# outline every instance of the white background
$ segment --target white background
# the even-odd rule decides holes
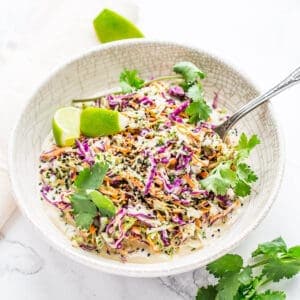
[[[104,6],[115,8],[135,20],[147,37],[180,41],[185,42],[216,53],[240,67],[263,89],[270,87],[285,76],[293,69],[300,65],[300,0],[281,1],[277,0],[223,1],[202,0],[168,1],[158,0],[114,1],[44,0],[0,0],[0,158],[5,161],[8,137],[14,121],[22,106],[37,84],[55,67],[76,54],[98,44],[92,25],[92,20]],[[162,279],[130,279],[100,273],[77,264],[60,254],[46,243],[26,219],[17,211],[2,230],[0,240],[0,298],[10,300],[79,299],[191,299],[196,290],[196,285],[201,283],[204,277],[202,270]],[[300,86],[292,89],[273,100],[285,134],[286,142],[286,170],[281,190],[271,211],[262,223],[236,251],[248,256],[251,250],[260,242],[270,240],[281,234],[290,245],[300,244],[300,201],[299,192],[300,182],[299,132]],[[299,299],[300,276],[290,281],[280,283],[279,288],[286,290],[289,299]]]

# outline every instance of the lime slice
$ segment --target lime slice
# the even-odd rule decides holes
[[[89,137],[93,137],[111,135],[115,134],[123,130],[126,125],[126,118],[122,114],[117,111],[101,108],[91,107],[87,107],[82,111],[81,116],[80,123],[80,127],[82,134]]]
[[[123,39],[134,38],[139,38],[144,37],[143,33],[131,22],[127,19],[117,13],[109,9],[105,9],[94,19],[93,23],[96,33],[100,42],[104,43]]]
[[[74,144],[75,140],[80,137],[80,118],[81,110],[73,107],[65,107],[59,109],[55,112],[54,117],[52,123],[52,128],[54,137],[57,145],[60,146],[70,146]]]

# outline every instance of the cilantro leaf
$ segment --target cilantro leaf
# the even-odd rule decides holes
[[[209,117],[211,112],[211,109],[203,99],[202,100],[198,100],[194,102],[193,102],[187,107],[186,112],[190,117],[189,121],[191,122],[189,123],[196,123],[202,120],[206,121]]]
[[[115,215],[116,209],[116,208],[113,202],[107,197],[103,195],[99,192],[95,190],[89,193],[89,197],[100,211],[101,216],[111,217]]]
[[[244,163],[241,163],[237,165],[237,171],[236,169],[238,179],[234,187],[235,194],[238,196],[243,197],[250,195],[251,191],[251,186],[247,183],[250,183],[255,182],[258,178],[248,165]]]
[[[213,286],[208,286],[207,288],[201,287],[203,288],[199,288],[197,293],[196,300],[215,300],[215,299],[217,292],[216,288]]]
[[[300,257],[296,258],[289,257],[283,258],[279,258],[276,257],[268,259],[268,261],[264,266],[262,270],[262,274],[266,276],[266,278],[267,278],[275,282],[277,282],[284,278],[288,279],[300,272]]]
[[[199,79],[203,79],[205,78],[205,74],[196,66],[193,63],[184,61],[182,62],[176,63],[173,67],[173,71],[178,74],[180,74],[184,77],[185,81],[189,84],[191,84],[197,80],[199,77]]]
[[[223,277],[221,277],[216,288],[218,292],[215,299],[218,300],[224,300],[233,299],[236,295],[241,284],[238,279],[239,279],[239,273],[231,272],[226,272]]]
[[[240,255],[230,254],[226,254],[220,258],[215,261],[211,263],[207,266],[207,270],[216,277],[220,277],[224,275],[225,273],[230,272],[236,272],[238,273],[241,269],[243,265],[243,260]]]
[[[190,98],[194,101],[204,100],[204,95],[202,87],[200,84],[201,83],[197,83],[188,88],[187,95]]]
[[[259,294],[258,294],[252,299],[255,300],[285,300],[286,298],[286,296],[284,292],[280,291],[273,291],[267,290],[266,292]]]
[[[201,180],[201,185],[206,189],[213,192],[217,195],[225,195],[228,189],[231,185],[235,183],[236,177],[234,171],[230,170],[231,161],[228,162],[219,164],[210,174],[207,178]]]
[[[238,159],[244,159],[248,157],[251,151],[256,145],[260,144],[260,141],[257,135],[252,135],[248,141],[248,139],[245,133],[242,133],[239,139],[239,140],[238,144],[236,148],[238,152]]]
[[[258,248],[252,253],[252,257],[257,257],[260,259],[258,263],[262,261],[263,265],[262,274],[266,276],[268,279],[276,282],[283,278],[290,278],[295,275],[300,271],[300,246],[293,247],[287,250],[287,246],[281,236],[273,241],[261,244],[259,244]]]
[[[223,180],[227,182],[230,185],[234,185],[234,184],[236,180],[236,173],[228,167],[229,168],[226,168],[220,169],[220,175],[222,176]]]
[[[71,195],[71,202],[75,218],[76,225],[81,228],[88,229],[97,213],[97,209],[95,205],[89,198],[86,194],[78,193]]]
[[[288,249],[288,255],[294,258],[300,258],[300,246],[294,246],[296,247],[292,247]]]
[[[76,215],[75,216],[75,222],[77,227],[85,229],[89,229],[90,226],[93,222],[93,220],[95,216],[89,213],[81,213]]]
[[[239,287],[243,284],[251,281],[251,270],[248,268],[242,270],[243,264],[243,259],[238,255],[231,254],[227,254],[207,266],[207,270],[216,277],[219,278],[219,282],[215,288],[216,288],[218,292],[215,299],[223,300],[228,299],[233,299],[238,292]]]
[[[238,279],[240,283],[244,285],[248,285],[251,284],[252,280],[253,280],[252,275],[252,271],[251,267],[247,266],[249,267],[246,267],[240,272],[239,277]]]
[[[251,186],[244,181],[242,180],[238,180],[235,185],[234,187],[234,191],[237,196],[244,197],[248,195],[250,195],[251,191]]]
[[[109,167],[110,166],[106,163],[102,162],[99,162],[94,164],[91,168],[86,168],[80,172],[74,183],[74,184],[77,188],[82,190],[93,189],[98,189],[99,187],[102,183],[105,175]]]
[[[246,181],[244,182],[252,183],[250,182],[254,182],[259,178],[256,175],[247,164],[243,163],[239,163],[237,167],[237,174],[240,179]]]
[[[247,184],[257,180],[257,176],[255,174],[250,168],[250,167],[243,163],[238,165],[236,172],[231,169],[231,161],[226,163],[222,163],[218,166],[211,172],[209,176],[201,181],[202,186],[208,190],[213,192],[218,195],[225,195],[227,191],[230,187],[233,188],[236,195],[241,197],[245,197],[251,193],[251,185]]]
[[[134,91],[143,87],[144,83],[144,80],[139,77],[138,74],[137,70],[132,70],[124,69],[124,70],[120,75],[119,81],[123,93],[129,93]]]
[[[229,185],[224,181],[216,175],[212,175],[201,181],[202,186],[209,191],[211,191],[215,193],[217,195],[225,195],[229,187]]]
[[[278,253],[286,253],[287,251],[287,246],[283,239],[280,237],[276,239],[275,239],[270,242],[266,242],[258,245],[257,249],[252,253],[252,257],[255,257],[259,255],[265,255],[272,256],[277,254]]]

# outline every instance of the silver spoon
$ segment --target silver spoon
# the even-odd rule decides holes
[[[233,126],[233,125],[250,112],[273,97],[290,87],[296,84],[300,81],[300,67],[299,67],[294,71],[286,78],[278,84],[271,89],[259,96],[255,98],[242,107],[224,122],[216,127],[214,130],[223,140],[225,138],[228,132]]]

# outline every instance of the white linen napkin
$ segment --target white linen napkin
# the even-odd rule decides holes
[[[0,159],[0,229],[5,223],[9,218],[15,209],[16,205],[11,192],[10,182],[6,165],[3,159],[4,158]]]

